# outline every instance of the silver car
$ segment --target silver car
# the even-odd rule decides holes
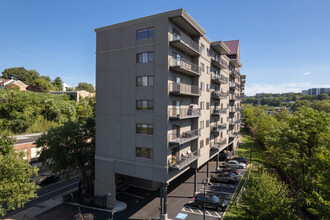
[[[211,181],[213,181],[225,183],[234,183],[238,182],[238,175],[233,173],[222,173],[215,175],[211,175]]]
[[[241,163],[235,160],[229,160],[229,161],[224,163],[224,166],[228,168],[237,169],[244,169],[246,168],[246,164],[245,163]]]

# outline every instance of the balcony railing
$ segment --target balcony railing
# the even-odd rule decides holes
[[[177,33],[179,34],[173,34],[173,41],[179,41],[183,43],[194,50],[199,53],[200,52],[200,48],[199,44],[194,41],[189,37],[182,32]]]
[[[211,94],[211,97],[215,99],[217,99],[226,98],[227,96],[227,94],[223,91],[217,91],[213,90]]]
[[[199,108],[170,108],[169,111],[169,115],[170,119],[183,119],[199,117],[201,114],[201,112]]]
[[[221,74],[218,74],[212,73],[212,80],[215,82],[220,83],[224,83],[224,84],[228,83],[228,78]]]
[[[171,134],[170,133],[169,142],[170,144],[174,144],[179,145],[186,143],[195,139],[199,137],[200,135],[200,129],[195,129],[197,130],[186,131],[188,132],[183,132],[180,134],[175,134],[177,133]]]
[[[241,108],[236,108],[236,112],[240,112],[241,110]]]
[[[212,126],[212,128],[211,132],[215,133],[219,133],[221,130],[225,130],[227,127],[226,128],[226,123],[221,123],[223,124],[220,124]]]
[[[227,110],[226,108],[213,107],[212,109],[211,107],[211,114],[213,115],[217,115],[224,114],[228,111]]]
[[[198,65],[191,62],[183,58],[170,58],[169,63],[170,68],[177,71],[190,75],[195,76],[200,76],[201,73],[200,68]]]
[[[201,91],[199,87],[190,85],[189,84],[177,83],[170,83],[169,93],[170,91],[170,93],[186,95],[199,96],[201,93]]]
[[[200,149],[199,149],[195,151],[182,156],[181,157],[180,159],[176,158],[172,156],[172,157],[169,162],[169,167],[172,169],[180,170],[187,166],[198,159],[200,156]]]
[[[212,57],[212,64],[216,66],[217,68],[222,69],[226,69],[228,65],[224,60],[218,57]]]
[[[229,94],[229,99],[231,100],[235,100],[236,98],[235,94]]]
[[[214,142],[211,142],[211,146],[210,144],[211,149],[215,149],[218,150],[222,147],[223,147],[227,144],[227,140],[226,138],[222,138],[218,140],[214,140]]]

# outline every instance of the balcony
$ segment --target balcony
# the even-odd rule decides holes
[[[212,64],[219,69],[227,69],[228,64],[222,59],[220,58],[216,58],[212,57]]]
[[[237,56],[235,59],[230,59],[230,64],[236,68],[242,67],[242,64],[239,60]]]
[[[197,130],[186,131],[188,132],[182,132],[178,137],[178,134],[175,133],[170,135],[169,139],[169,144],[176,145],[181,145],[190,141],[197,139],[200,135],[200,129],[195,129]]]
[[[221,148],[226,146],[227,144],[227,140],[226,138],[222,138],[220,139],[218,140],[220,141],[216,140],[210,144],[211,149],[220,150]]]
[[[177,33],[179,34],[173,34],[172,37],[173,37],[171,42],[170,40],[170,44],[174,47],[190,55],[191,56],[199,56],[200,54],[200,48],[199,44],[194,41],[189,37],[183,33],[181,32]]]
[[[240,77],[240,73],[239,72],[235,70],[231,70],[230,72],[231,76],[239,78]]]
[[[226,123],[222,123],[222,124],[212,126],[211,131],[213,133],[218,133],[223,130],[227,129]]]
[[[228,83],[228,78],[221,74],[218,74],[212,73],[212,81],[219,84],[223,83],[224,84]]]
[[[196,151],[188,153],[185,155],[181,156],[181,158],[179,159],[176,158],[172,156],[172,157],[169,162],[169,165],[170,169],[180,170],[184,168],[193,162],[197,160],[200,156],[200,149],[199,149]]]
[[[223,99],[227,97],[226,93],[222,91],[217,91],[213,90],[211,94],[211,97],[214,99],[219,99],[223,98]]]
[[[226,55],[230,53],[231,52],[229,48],[227,46],[223,41],[216,41],[211,43],[211,47],[218,53],[222,55]]]
[[[231,88],[235,88],[235,82],[230,81],[229,84],[230,89]]]
[[[181,83],[170,83],[169,88],[169,93],[173,95],[178,95],[195,96],[200,96],[201,92],[200,88],[195,86],[190,85]]]
[[[211,115],[216,115],[217,116],[221,114],[226,114],[227,110],[226,108],[222,108],[215,107],[211,108]]]
[[[236,119],[235,124],[239,124],[241,120],[240,119]]]
[[[200,68],[198,65],[191,62],[183,58],[171,58],[169,61],[169,63],[170,69],[181,73],[186,74],[190,76],[200,76],[201,73]]]
[[[169,119],[184,119],[195,118],[200,117],[201,114],[200,109],[201,108],[170,108],[169,111]]]

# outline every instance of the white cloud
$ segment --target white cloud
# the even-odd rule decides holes
[[[284,82],[286,83],[272,84],[252,84],[252,86],[246,86],[245,93],[245,94],[249,96],[254,95],[257,93],[275,93],[300,92],[307,89],[312,88],[330,88],[330,84],[315,84],[307,82],[290,82],[292,83]]]
[[[305,72],[302,74],[307,75],[311,75],[313,73],[311,72]]]

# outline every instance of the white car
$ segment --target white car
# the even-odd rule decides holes
[[[228,168],[237,169],[244,169],[246,168],[246,164],[245,163],[241,163],[235,160],[229,160],[229,161],[224,163],[224,166]]]
[[[237,183],[238,181],[238,175],[233,173],[228,173],[228,172],[226,173],[222,173],[215,175],[211,175],[211,181],[230,183]]]

